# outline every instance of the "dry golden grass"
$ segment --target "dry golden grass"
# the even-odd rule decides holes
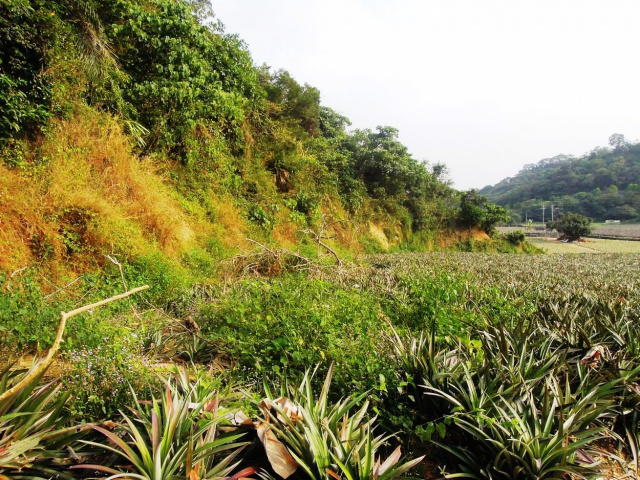
[[[475,242],[480,242],[489,241],[490,237],[485,232],[478,228],[475,228],[471,230],[466,229],[460,230],[448,230],[441,233],[437,239],[437,246],[441,249],[445,249],[450,247],[457,243],[466,242],[471,238]]]
[[[48,225],[43,224],[42,220],[44,209],[42,204],[34,202],[37,192],[33,184],[19,174],[0,165],[0,269],[10,271],[23,267],[34,259],[33,253],[34,243],[52,234]]]
[[[389,250],[390,244],[388,239],[382,227],[370,221],[369,226],[369,232],[370,237],[377,241],[384,250]]]
[[[96,241],[103,245],[111,243],[110,232],[116,235],[118,240],[129,237],[133,253],[140,253],[150,241],[156,243],[168,254],[174,253],[188,245],[194,234],[170,189],[156,173],[152,164],[148,159],[140,160],[132,155],[126,138],[115,121],[107,116],[88,112],[69,121],[58,124],[58,131],[52,140],[43,144],[43,151],[50,152],[49,168],[46,177],[50,185],[45,194],[56,208],[72,206],[82,208],[95,213],[110,226],[109,231],[100,231]],[[123,233],[123,219],[135,225]]]
[[[212,199],[212,204],[215,211],[215,224],[212,226],[213,232],[222,242],[227,247],[233,249],[246,244],[245,239],[247,235],[247,227],[241,214],[237,207],[235,207],[231,198],[221,197]]]
[[[291,221],[284,220],[278,223],[277,223],[272,232],[272,238],[277,244],[289,249],[293,248],[297,242],[297,237],[300,227]]]
[[[116,251],[133,257],[159,250],[167,256],[175,258],[215,231],[215,227],[200,216],[187,214],[181,206],[176,190],[168,186],[150,159],[140,159],[131,153],[129,142],[116,120],[107,115],[84,108],[71,119],[54,123],[51,133],[37,147],[37,155],[32,166],[22,170],[0,168],[0,270],[9,271],[32,264],[45,262],[52,268],[88,269],[103,262],[102,255]],[[230,243],[238,241],[238,217],[229,206],[221,206],[219,215],[226,238]],[[70,259],[68,230],[74,235],[72,240],[80,244]]]

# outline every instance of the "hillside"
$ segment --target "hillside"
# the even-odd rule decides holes
[[[245,238],[309,255],[348,256],[403,246],[426,251],[446,244],[477,227],[491,228],[486,218],[464,218],[460,194],[449,186],[444,165],[428,165],[413,158],[391,126],[349,131],[349,119],[321,103],[320,91],[307,84],[301,85],[287,71],[255,66],[244,43],[212,18],[206,2],[166,0],[96,2],[69,0],[53,0],[35,4],[20,0],[11,0],[0,4],[0,239],[0,270],[8,273],[31,266],[53,278],[72,279],[75,274],[99,271],[110,264],[107,254],[142,272],[162,264],[178,277],[186,275],[192,280],[211,278],[221,260],[257,247]],[[482,217],[489,209],[483,200],[472,197]]]
[[[597,221],[610,219],[640,221],[640,143],[627,143],[622,135],[615,134],[610,137],[611,148],[597,148],[580,158],[564,155],[542,160],[536,164],[525,165],[515,177],[507,178],[493,186],[485,186],[479,193],[486,196],[492,201],[512,211],[517,221],[524,221],[525,217],[537,221],[542,221],[542,206],[546,203],[546,213],[545,220],[551,217],[550,209],[552,205],[558,209],[553,212],[573,212],[588,216]]]

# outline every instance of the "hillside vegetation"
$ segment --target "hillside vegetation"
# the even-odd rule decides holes
[[[443,164],[428,165],[412,157],[391,126],[349,131],[350,120],[320,102],[320,92],[312,86],[299,84],[287,71],[255,66],[244,43],[213,20],[207,3],[178,0],[118,1],[47,0],[40,2],[5,0],[0,5],[0,219],[0,269],[7,272],[33,265],[55,278],[102,269],[112,255],[127,263],[164,264],[198,278],[210,277],[219,261],[247,248],[255,248],[245,238],[300,251],[305,255],[336,252],[340,256],[399,247],[434,249],[474,237],[488,239],[477,227],[489,232],[497,213],[476,197],[472,199],[479,216],[465,217],[458,192],[450,187]]]
[[[558,207],[560,212],[572,212],[587,216],[597,221],[612,219],[624,221],[640,221],[640,143],[627,143],[623,135],[615,134],[610,137],[611,148],[598,148],[579,158],[566,155],[561,155],[532,164],[527,165],[514,177],[505,179],[493,186],[486,186],[478,192],[498,204],[507,208],[515,214],[513,218],[517,221],[527,218],[542,222],[542,205],[547,204],[545,220],[551,219],[550,206]]]

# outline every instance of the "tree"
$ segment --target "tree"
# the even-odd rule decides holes
[[[270,75],[269,83],[265,86],[268,100],[280,106],[280,119],[286,118],[295,120],[304,131],[310,135],[315,136],[319,133],[320,123],[320,94],[319,90],[307,84],[301,85],[285,70],[279,70]]]
[[[187,163],[194,158],[188,154],[204,137],[223,136],[231,142],[242,142],[243,135],[241,127],[245,119],[245,103],[254,95],[258,79],[245,45],[233,35],[225,35],[214,26],[208,27],[200,24],[193,13],[191,4],[173,0],[150,0],[143,2],[129,0],[115,1],[108,18],[107,32],[120,65],[127,74],[127,81],[121,86],[127,114],[149,130],[146,151],[162,151],[173,154]]]
[[[351,125],[351,121],[346,117],[338,113],[334,110],[325,106],[319,106],[319,126],[322,136],[329,139],[339,138],[344,136],[346,131],[346,127]]]
[[[477,190],[473,189],[462,193],[460,201],[460,209],[458,217],[462,225],[470,228],[475,226],[479,227],[488,234],[496,233],[494,227],[496,223],[509,221],[510,217],[509,213],[505,208],[489,202],[487,198],[479,194]]]
[[[369,129],[363,130],[357,130],[344,141],[344,148],[349,152],[353,176],[362,181],[366,187],[370,196],[377,198],[406,195],[419,176],[429,175],[425,167],[419,165],[417,161],[411,157],[406,148],[398,139],[399,130],[388,126],[378,126],[375,133]]]
[[[615,149],[619,149],[627,145],[627,143],[624,134],[614,133],[609,138],[609,144]]]
[[[69,111],[71,103],[70,93],[81,91],[76,87],[83,84],[97,84],[118,68],[94,7],[92,0],[51,0],[47,1],[5,0],[0,3],[0,142],[36,134],[54,115]],[[74,86],[62,85],[72,77]],[[81,70],[76,67],[81,67],[84,78],[78,76]]]
[[[556,220],[550,224],[552,229],[553,228],[560,233],[562,233],[565,238],[570,241],[574,241],[579,240],[580,237],[587,235],[591,232],[591,219],[582,215],[575,213],[567,213],[562,215]]]

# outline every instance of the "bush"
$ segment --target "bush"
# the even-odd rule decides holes
[[[142,392],[145,387],[153,382],[153,376],[144,358],[137,354],[135,347],[116,341],[112,338],[105,337],[102,345],[92,348],[84,348],[69,354],[70,367],[66,374],[63,382],[66,390],[73,393],[69,400],[67,408],[74,415],[80,416],[85,419],[95,420],[116,417],[119,410],[125,410],[132,402],[132,392]]]
[[[515,246],[519,246],[526,241],[526,237],[523,231],[519,230],[515,231],[509,232],[503,235],[503,237],[506,241]]]
[[[270,281],[250,281],[237,285],[225,298],[200,310],[197,320],[206,338],[221,345],[221,349],[230,356],[238,374],[243,378],[258,381],[265,375],[278,377],[286,371],[291,379],[301,378],[309,365],[319,363],[325,372],[331,359],[336,362],[335,384],[338,391],[364,391],[370,389],[383,390],[392,370],[380,339],[380,332],[384,328],[378,316],[379,307],[374,297],[355,288],[346,288],[328,282],[305,279],[292,275]]]

